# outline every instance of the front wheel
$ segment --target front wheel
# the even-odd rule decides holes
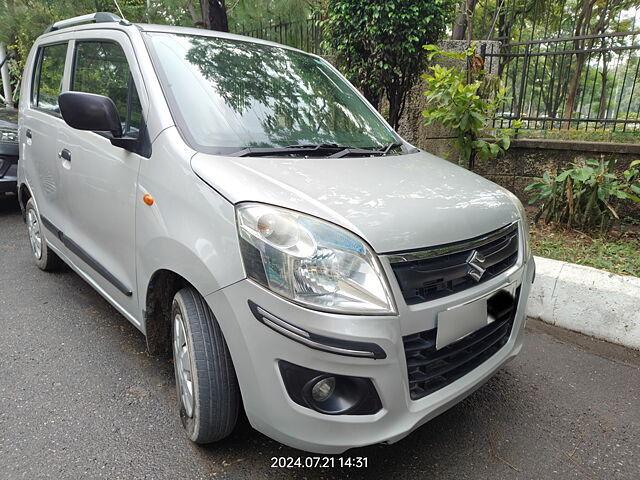
[[[233,364],[222,332],[213,314],[202,297],[192,288],[183,288],[174,296],[171,312],[173,353],[179,409],[183,425],[190,440],[201,445],[220,440],[228,436],[233,430],[237,421],[240,398],[240,394]]]

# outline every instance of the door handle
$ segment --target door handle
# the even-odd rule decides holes
[[[32,133],[30,129],[27,129],[25,134],[27,138],[32,138]]]
[[[63,159],[70,162],[71,160],[71,153],[68,149],[64,148],[66,149],[62,149],[58,156]]]

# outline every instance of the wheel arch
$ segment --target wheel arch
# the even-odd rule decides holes
[[[151,275],[146,291],[144,315],[146,339],[148,352],[152,355],[171,357],[171,331],[170,314],[173,297],[181,288],[190,287],[198,291],[186,278],[172,270],[166,269],[159,269]]]
[[[170,354],[170,324],[168,320],[173,297],[179,289],[190,286],[204,298],[211,293],[244,278],[244,272],[238,262],[222,261],[221,255],[213,255],[214,249],[210,242],[190,239],[192,243],[186,241],[165,236],[151,239],[138,239],[141,244],[137,249],[138,253],[138,288],[144,326],[143,330],[146,334],[149,353],[153,355],[163,355]],[[149,233],[139,228],[137,232]],[[184,230],[179,235],[184,236]]]
[[[22,183],[18,189],[18,199],[23,218],[25,220],[26,209],[26,205],[28,201],[32,196],[31,192],[29,188],[26,183]]]

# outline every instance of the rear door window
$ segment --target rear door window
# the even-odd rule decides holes
[[[125,54],[121,46],[113,41],[82,41],[76,43],[73,77],[71,90],[97,94],[109,97],[114,101],[120,117],[124,134],[131,137],[138,137],[141,121],[141,104]]]
[[[54,115],[60,116],[58,105],[58,97],[61,92],[67,48],[67,43],[42,47],[39,53],[38,60],[38,65],[35,77],[34,88],[32,94],[32,102],[35,107],[41,110]]]

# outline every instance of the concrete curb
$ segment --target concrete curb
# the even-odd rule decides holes
[[[531,291],[527,308],[527,315],[548,323],[628,347],[640,350],[640,278],[618,275],[593,268],[535,256],[536,268],[536,277]]]

